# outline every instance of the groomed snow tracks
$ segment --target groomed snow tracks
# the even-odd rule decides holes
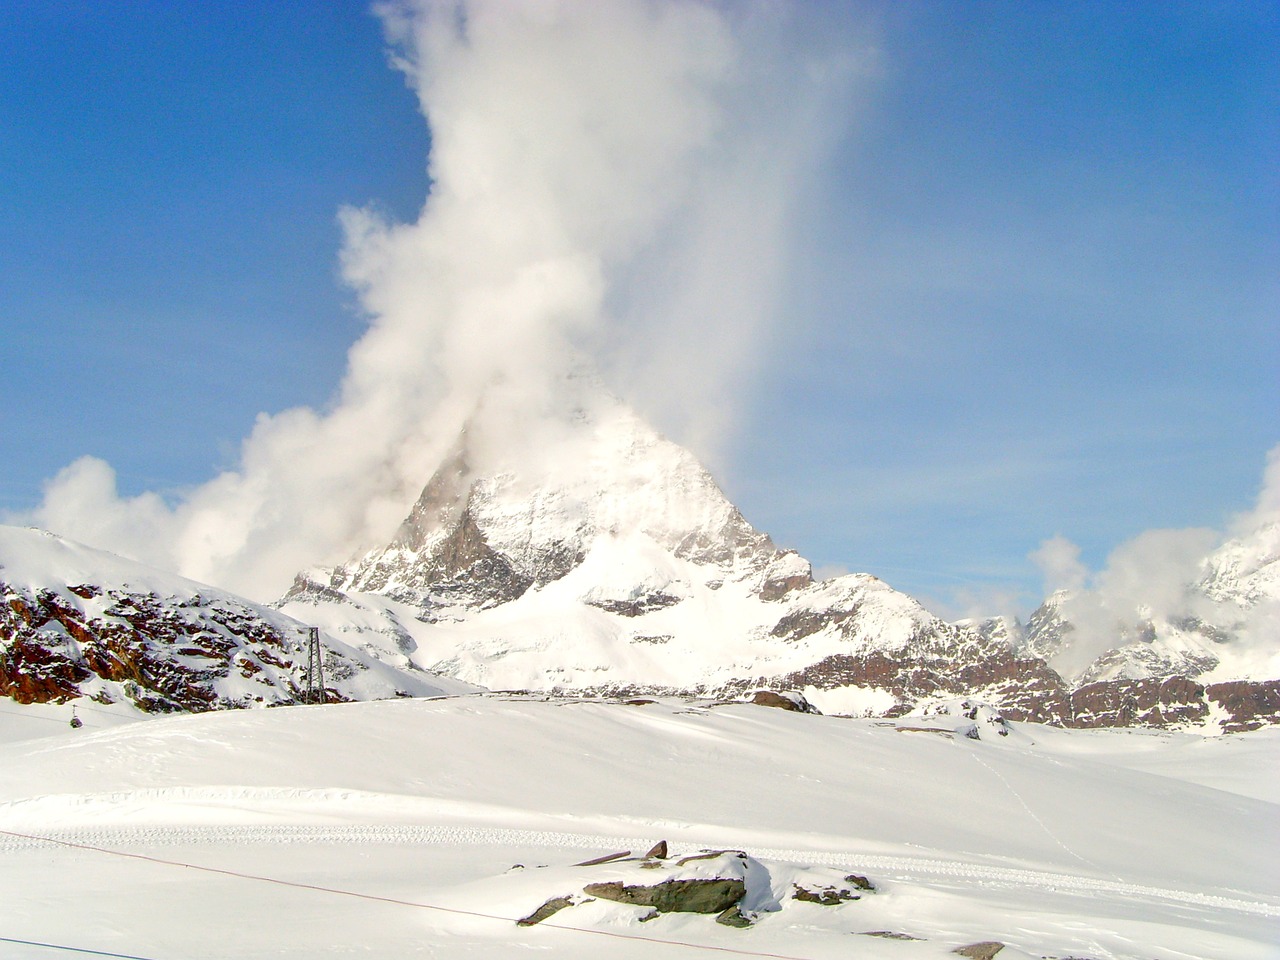
[[[28,850],[55,844],[97,849],[104,854],[140,847],[225,846],[264,844],[289,844],[497,846],[572,849],[645,849],[656,837],[629,837],[480,826],[372,825],[316,826],[294,825],[230,826],[149,825],[12,832],[0,828],[0,853]],[[1133,898],[1180,903],[1269,917],[1280,917],[1280,903],[1160,887],[1094,877],[927,858],[874,855],[854,851],[771,848],[748,844],[751,854],[760,859],[865,870],[891,880],[950,879],[975,882],[980,885],[1039,889],[1076,895]],[[692,849],[723,846],[723,841],[703,843],[682,838],[677,846]]]

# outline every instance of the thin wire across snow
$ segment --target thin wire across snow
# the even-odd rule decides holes
[[[439,912],[448,914],[515,924],[518,919],[473,911],[310,884],[173,860],[99,847],[76,842],[0,829],[0,835],[166,866],[188,869],[240,879],[272,884],[292,888]],[[774,960],[808,960],[797,956],[745,950],[729,947],[691,943],[646,936],[624,934],[608,931],[572,927],[544,921],[538,926],[569,932],[629,941],[684,947],[689,949]],[[110,957],[124,957],[128,960],[149,960],[127,955],[60,947],[50,944],[33,944]]]
[[[0,937],[0,943],[6,943],[101,957],[114,958],[121,960],[154,960],[154,959],[131,954],[123,954],[67,945],[5,937]]]

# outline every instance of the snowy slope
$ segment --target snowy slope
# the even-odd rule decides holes
[[[944,712],[892,721],[847,720],[741,705],[541,701],[493,696],[433,701],[392,701],[168,718],[99,733],[73,732],[0,747],[0,895],[11,908],[5,957],[46,956],[13,940],[56,943],[141,957],[219,958],[326,955],[488,957],[542,951],[558,957],[695,957],[706,948],[794,957],[944,958],[963,945],[992,940],[1006,944],[1000,958],[1274,959],[1280,936],[1280,879],[1275,866],[1280,741],[1268,732],[1208,740],[1188,735],[1065,731],[1012,725],[1005,737],[980,716],[979,740],[954,731],[968,720]],[[521,929],[514,922],[548,899],[612,877],[614,869],[569,866],[617,850],[643,851],[664,838],[678,856],[706,847],[744,849],[762,870],[777,908],[762,909],[750,930],[735,930],[698,915],[668,914],[643,924],[638,909],[600,902],[572,908],[547,924]],[[831,907],[794,900],[794,887],[853,874],[867,877],[876,890]],[[1234,779],[1249,782],[1251,796],[1229,790]]]
[[[0,527],[0,693],[25,703],[90,698],[104,704],[126,704],[148,712],[270,705],[295,701],[305,678],[307,624],[222,591],[33,529]],[[402,695],[430,696],[467,688],[420,672],[401,672],[331,636],[322,636],[327,683],[336,697],[366,699]]]

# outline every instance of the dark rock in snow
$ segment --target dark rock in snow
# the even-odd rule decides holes
[[[754,693],[751,702],[757,705],[782,709],[796,712],[816,714],[820,712],[802,695],[794,692],[788,693],[781,693],[770,690],[761,690]]]
[[[723,925],[738,928],[746,928],[751,926],[753,922],[751,918],[743,914],[739,906],[735,905],[726,909],[716,917],[716,922]]]
[[[984,941],[957,948],[951,952],[971,960],[993,960],[1003,949],[1005,944],[994,941]]]
[[[579,863],[575,864],[577,866],[593,866],[613,862],[630,856],[632,852],[628,850],[605,855]]]
[[[571,895],[550,898],[529,915],[516,921],[519,926],[531,926],[542,922],[562,910],[575,905],[578,901]]]
[[[1087,684],[1071,693],[1071,727],[1166,726],[1171,724],[1202,721],[1208,716],[1208,705],[1204,698],[1204,687],[1184,677],[1170,677],[1135,680],[1117,680]]]
[[[616,881],[587,884],[582,890],[589,896],[632,905],[652,907],[661,913],[674,912],[687,912],[705,914],[718,914],[736,905],[746,893],[744,880],[734,878],[708,878],[704,879],[670,879],[651,886],[629,885]]]
[[[622,600],[605,600],[595,601],[591,605],[610,613],[631,618],[638,617],[653,611],[676,605],[681,602],[682,598],[658,592],[637,598]]]
[[[830,886],[815,890],[808,889],[798,884],[793,884],[792,900],[814,903],[825,906],[836,906],[844,902],[853,901],[860,899],[859,895],[854,893],[849,889]]]
[[[1210,684],[1204,688],[1205,698],[1228,716],[1222,723],[1222,730],[1229,733],[1253,730],[1269,724],[1280,724],[1280,680],[1258,681],[1246,681],[1242,680]]]
[[[878,937],[879,938],[906,941],[921,941],[921,938],[898,932],[892,931],[867,931],[861,935]]]
[[[644,855],[644,859],[667,859],[668,855],[668,846],[667,841],[661,840],[656,844]]]

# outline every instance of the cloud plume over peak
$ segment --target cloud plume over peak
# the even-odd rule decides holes
[[[296,569],[339,559],[389,536],[465,423],[485,432],[491,450],[531,441],[539,422],[554,422],[583,399],[564,385],[589,383],[596,370],[615,389],[686,438],[723,429],[724,393],[748,371],[775,315],[772,300],[801,183],[830,142],[856,71],[827,44],[788,27],[786,12],[770,5],[734,9],[676,0],[511,3],[399,2],[379,6],[397,65],[418,97],[431,133],[430,192],[415,223],[388,223],[367,209],[345,209],[342,269],[369,319],[368,329],[350,350],[346,374],[327,411],[300,408],[261,417],[241,448],[240,464],[168,505],[153,493],[122,500],[110,465],[85,457],[48,482],[44,503],[25,521],[263,599],[279,595]]]
[[[1114,548],[1102,569],[1092,572],[1079,560],[1080,548],[1060,535],[1045,541],[1030,556],[1044,574],[1046,594],[1060,590],[1061,614],[1074,625],[1069,644],[1055,659],[1053,665],[1067,676],[1077,675],[1106,652],[1141,635],[1145,623],[1158,632],[1201,625],[1220,637],[1233,637],[1229,647],[1214,647],[1212,654],[1226,662],[1226,673],[1247,673],[1264,664],[1258,675],[1272,675],[1280,659],[1275,639],[1280,619],[1280,502],[1280,448],[1271,449],[1255,506],[1232,519],[1226,534],[1207,528],[1148,530]]]

